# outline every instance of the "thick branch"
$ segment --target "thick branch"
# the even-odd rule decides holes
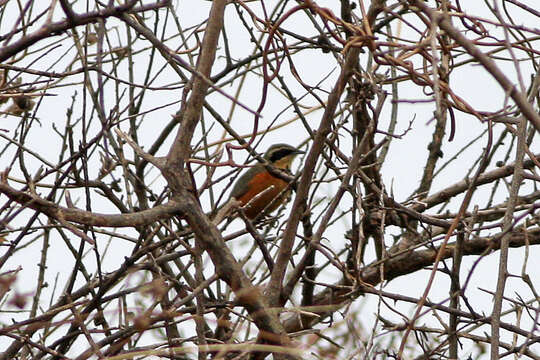
[[[361,279],[365,284],[374,286],[380,283],[381,279],[388,280],[413,273],[433,264],[440,248],[438,248],[411,251],[386,260],[383,267],[377,262],[364,268],[361,274]],[[299,317],[290,318],[284,322],[285,329],[289,332],[294,332],[311,327],[333,313],[336,309],[349,303],[362,294],[358,293],[352,294],[350,287],[330,287],[315,296],[313,306],[331,306],[325,309],[309,311],[316,313],[320,316],[313,319],[311,323],[301,322]],[[499,250],[500,242],[492,239],[500,237],[495,236],[490,238],[478,238],[465,243],[463,249],[463,255],[479,255],[484,253],[488,250]],[[540,228],[535,228],[527,231],[515,231],[511,233],[509,243],[510,247],[521,247],[527,245],[540,245]],[[446,245],[441,258],[445,259],[452,257],[455,244],[451,243]],[[381,268],[384,268],[384,274],[381,275]]]
[[[172,201],[166,204],[158,206],[154,208],[134,213],[122,214],[104,214],[91,212],[74,208],[70,208],[62,207],[56,204],[29,193],[17,190],[4,183],[0,183],[0,192],[15,202],[42,213],[56,220],[67,221],[89,226],[116,227],[136,227],[146,225],[159,220],[163,220],[179,214],[185,209],[185,205],[179,202]]]
[[[428,197],[423,199],[421,203],[417,203],[411,207],[413,210],[421,212],[428,208],[430,208],[447,200],[452,197],[457,195],[467,190],[471,180],[467,178]],[[512,175],[514,171],[514,163],[507,165],[482,174],[478,177],[476,183],[477,186],[490,183],[496,180]],[[523,168],[528,169],[533,168],[535,165],[532,160],[523,161]],[[540,159],[540,154],[534,155],[536,159]]]
[[[133,13],[137,13],[169,6],[171,0],[164,0],[133,8],[134,2],[130,2],[125,4],[114,7],[109,7],[79,15],[75,15],[71,18],[57,22],[44,25],[36,31],[30,34],[26,34],[19,40],[10,45],[1,47],[0,50],[0,63],[4,62],[16,54],[26,49],[39,41],[50,37],[54,35],[58,35],[77,26],[92,23],[104,18],[118,16],[126,12]]]
[[[279,306],[282,283],[288,262],[289,262],[297,228],[301,218],[304,214],[305,210],[305,204],[312,181],[316,164],[325,143],[326,138],[330,132],[334,117],[334,114],[346,84],[352,73],[360,52],[360,48],[352,47],[347,54],[339,77],[334,88],[329,97],[322,119],[311,148],[306,158],[303,171],[299,183],[296,196],[291,211],[291,216],[287,224],[280,247],[279,254],[269,283],[267,287],[266,292],[270,299],[270,304],[274,306]]]
[[[214,1],[211,10],[196,67],[197,73],[193,73],[192,87],[189,99],[187,101],[184,109],[180,116],[181,123],[174,142],[167,156],[167,163],[166,170],[173,173],[167,179],[172,189],[175,190],[182,185],[176,184],[174,172],[182,171],[184,167],[184,162],[189,156],[191,152],[190,145],[195,129],[200,119],[205,97],[209,87],[209,83],[204,79],[208,79],[214,62],[220,33],[223,26],[224,11],[227,1],[222,0],[220,1]],[[198,75],[201,74],[204,78]]]

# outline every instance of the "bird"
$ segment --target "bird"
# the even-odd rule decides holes
[[[235,183],[231,192],[229,201],[223,206],[223,210],[230,203],[242,208],[247,218],[253,220],[264,211],[264,213],[269,213],[275,210],[289,198],[290,191],[283,191],[288,187],[288,182],[283,179],[271,174],[263,163],[258,163],[249,169],[240,176]],[[287,144],[279,143],[269,147],[263,156],[264,160],[275,167],[289,173],[292,163],[296,156],[305,152]],[[220,216],[218,211],[217,219],[221,220],[223,215]],[[230,209],[226,209],[225,212],[229,213]]]

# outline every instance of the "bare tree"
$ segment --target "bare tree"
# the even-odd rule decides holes
[[[539,10],[518,0],[463,3],[459,1],[240,1],[44,1],[0,0],[0,101],[2,105],[0,205],[0,341],[1,359],[171,358],[384,359],[540,358],[540,306],[536,244],[540,244],[537,133],[540,129]],[[291,202],[252,221],[236,205],[222,223],[213,216],[226,201],[238,173],[262,161],[273,176],[288,180],[293,191]],[[306,152],[294,162],[292,176],[272,167],[262,156],[269,144],[286,142]],[[496,258],[499,270],[481,270],[483,262]],[[405,292],[391,288],[404,283]],[[471,284],[481,278],[482,288]]]

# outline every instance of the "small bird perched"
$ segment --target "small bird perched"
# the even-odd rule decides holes
[[[263,163],[258,163],[252,167],[239,177],[234,186],[230,196],[231,198],[216,217],[216,221],[220,222],[224,216],[228,215],[230,208],[226,206],[233,200],[236,206],[242,207],[246,215],[249,219],[254,219],[264,210],[269,213],[275,210],[288,198],[290,191],[283,192],[289,184],[286,181],[270,173]],[[262,157],[275,167],[290,173],[290,169],[292,162],[297,155],[305,152],[286,144],[275,144],[270,147]],[[225,212],[226,214],[219,214]]]

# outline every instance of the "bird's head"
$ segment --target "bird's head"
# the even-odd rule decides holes
[[[287,144],[275,144],[268,149],[264,155],[264,159],[273,164],[275,167],[283,169],[290,169],[292,162],[297,155],[305,152],[300,150],[296,148]]]

